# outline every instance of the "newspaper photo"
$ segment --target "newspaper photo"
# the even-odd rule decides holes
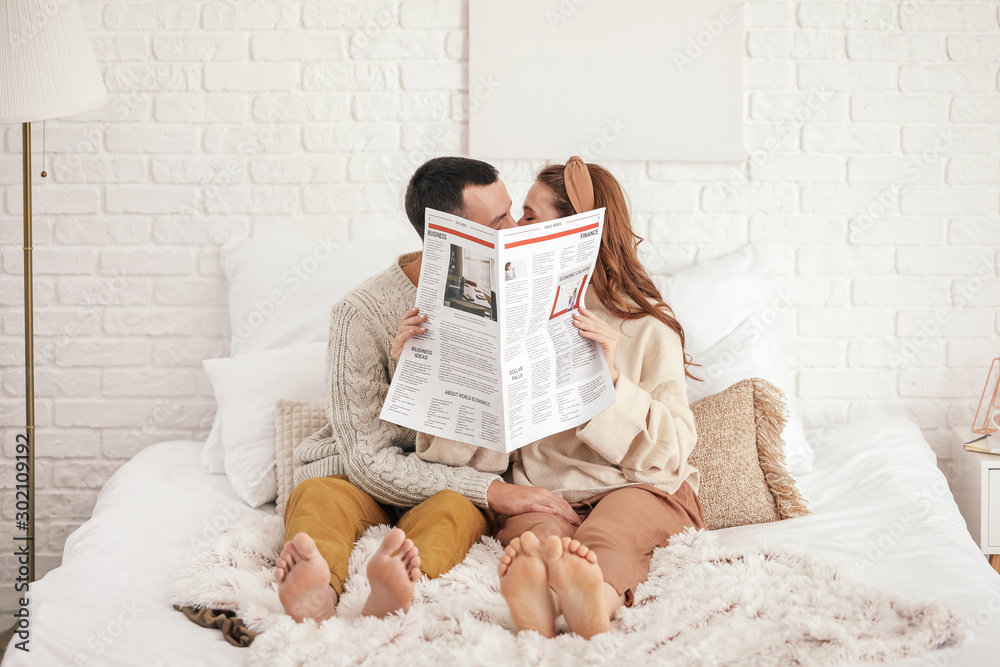
[[[431,209],[426,210],[423,256],[415,304],[426,318],[426,331],[407,340],[380,415],[381,419],[425,433],[508,453],[541,438],[585,423],[615,402],[615,390],[602,349],[596,342],[580,336],[571,316],[582,302],[599,253],[605,208],[560,219],[511,229],[497,230]]]

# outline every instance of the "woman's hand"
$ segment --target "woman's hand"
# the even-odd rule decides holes
[[[612,381],[616,385],[619,374],[615,366],[615,359],[617,346],[621,333],[609,325],[595,315],[581,304],[577,311],[573,313],[573,323],[580,331],[580,335],[595,341],[601,345],[611,376]]]
[[[427,315],[420,315],[418,307],[415,307],[404,313],[390,352],[393,359],[399,361],[407,339],[412,336],[426,331],[422,324],[426,319]]]

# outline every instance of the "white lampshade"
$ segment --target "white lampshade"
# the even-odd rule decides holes
[[[78,7],[76,0],[0,0],[0,123],[23,123],[71,115],[99,107],[107,101],[107,92]]]

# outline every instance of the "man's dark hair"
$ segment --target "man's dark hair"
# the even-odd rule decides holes
[[[409,182],[405,196],[405,208],[408,219],[419,235],[423,238],[425,222],[425,209],[429,207],[444,212],[465,217],[463,192],[467,186],[490,186],[499,179],[499,172],[491,165],[482,161],[461,157],[438,157],[427,161],[417,169]]]

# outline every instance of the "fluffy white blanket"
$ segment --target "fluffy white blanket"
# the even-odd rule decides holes
[[[389,528],[373,527],[359,540],[350,560],[350,574],[336,617],[319,624],[312,621],[297,624],[282,612],[272,572],[283,544],[283,519],[279,515],[244,519],[199,552],[176,574],[170,595],[172,603],[235,610],[249,629],[260,633],[249,648],[249,664],[271,667],[290,665],[482,665],[486,666],[648,664],[695,665],[830,665],[845,662],[877,662],[924,655],[931,649],[962,645],[969,625],[960,611],[948,605],[911,602],[869,586],[831,560],[787,545],[721,547],[711,532],[688,530],[655,552],[647,582],[637,589],[634,607],[620,610],[613,623],[613,631],[587,641],[567,631],[551,640],[532,632],[515,634],[495,569],[502,551],[498,542],[485,536],[461,564],[440,579],[420,581],[409,613],[378,619],[359,616],[368,592],[365,566]]]

